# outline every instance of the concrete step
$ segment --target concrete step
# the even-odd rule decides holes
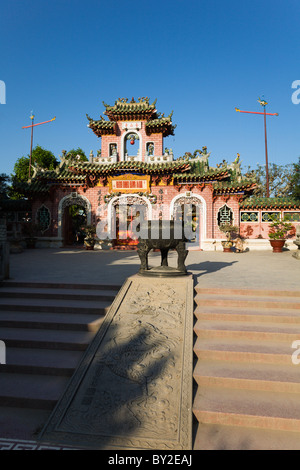
[[[283,290],[259,289],[234,288],[204,288],[199,285],[196,285],[195,288],[196,293],[203,295],[212,295],[239,296],[272,297],[293,297],[300,298],[300,290],[289,290],[291,291]]]
[[[42,288],[51,289],[70,289],[74,290],[83,289],[84,291],[95,290],[97,291],[102,290],[111,290],[117,293],[121,287],[121,285],[111,284],[104,285],[102,284],[88,284],[80,283],[82,284],[72,283],[38,282],[23,282],[9,280],[0,282],[0,288],[35,288],[44,289]]]
[[[68,382],[69,377],[59,376],[40,375],[18,374],[16,373],[12,374],[4,372],[0,374],[0,400],[1,406],[5,406],[22,407],[35,409],[52,410],[58,400],[63,392]]]
[[[32,439],[41,429],[64,390],[76,368],[82,359],[83,355],[99,328],[120,287],[115,285],[104,286],[49,283],[21,283],[9,281],[0,283],[0,339],[6,343],[6,363],[0,366],[0,438]]]
[[[194,312],[197,319],[202,320],[223,321],[258,322],[287,323],[300,323],[300,312],[296,309],[263,308],[235,307],[229,306],[225,307],[215,306],[207,306],[197,305]]]
[[[4,372],[30,374],[57,375],[71,376],[82,358],[82,351],[67,350],[59,349],[52,349],[40,348],[38,351],[34,348],[24,348],[8,347],[6,354],[6,364],[1,365],[0,369],[0,373]]]
[[[25,287],[11,287],[9,288],[4,288],[0,289],[0,300],[7,298],[11,298],[15,299],[19,298],[24,299],[52,299],[56,300],[60,299],[65,300],[83,300],[88,302],[93,301],[112,301],[117,293],[113,290],[108,289],[94,290],[62,288],[41,288],[33,287],[29,288]]]
[[[291,348],[291,343],[287,342],[280,342],[268,341],[264,342],[251,340],[252,341],[247,341],[237,338],[220,337],[216,338],[197,338],[194,345],[194,352],[199,359],[204,360],[234,362],[253,363],[257,364],[261,363],[270,364],[284,364],[288,365],[292,364],[292,353],[296,350]]]
[[[204,289],[197,286],[195,301],[196,305],[194,330],[196,335],[194,350],[197,360],[194,370],[194,378],[197,388],[194,400],[193,413],[199,425],[193,449],[265,449],[280,448],[280,443],[284,442],[284,448],[300,449],[300,367],[292,363],[292,355],[295,350],[293,341],[300,341],[300,291],[284,291],[237,289]],[[215,433],[214,438],[208,433]]]
[[[97,331],[103,321],[104,315],[95,314],[67,313],[57,313],[20,311],[0,311],[0,332],[3,327],[13,328],[11,327],[20,328],[47,329],[68,330]]]
[[[300,311],[300,297],[294,296],[287,297],[283,296],[278,296],[275,298],[267,296],[261,296],[257,297],[254,292],[251,296],[239,295],[207,295],[201,293],[196,295],[194,299],[197,305],[201,305],[201,307],[209,306],[230,307],[253,308],[286,309],[295,309]]]
[[[276,393],[267,391],[247,390],[230,388],[210,387],[201,387],[197,393],[194,402],[193,411],[199,422],[210,424],[218,424],[243,427],[249,427],[294,432],[300,432],[300,402],[298,393]]]
[[[83,331],[84,332],[63,330],[64,331],[41,329],[37,329],[7,328],[0,328],[0,339],[5,342],[7,348],[11,347],[38,348],[71,350],[84,351],[95,335],[93,332]]]
[[[205,387],[218,387],[251,390],[280,392],[295,393],[300,393],[300,368],[293,364],[281,364],[233,363],[225,361],[213,361],[203,360],[197,362],[194,372],[194,378],[200,388]]]
[[[43,299],[19,298],[2,298],[0,300],[0,311],[19,311],[42,312],[50,312],[73,313],[82,313],[105,314],[107,311],[111,303],[110,301],[88,301],[84,299],[80,300]]]
[[[196,434],[194,441],[194,449],[197,450],[281,450],[300,450],[300,433],[296,432],[292,432],[266,429],[262,429],[251,427],[229,426],[231,425],[199,423],[197,427]]]
[[[291,345],[293,341],[300,339],[300,324],[282,324],[243,322],[214,321],[204,320],[199,320],[195,323],[194,330],[199,338],[233,338],[258,341],[285,341]]]
[[[51,410],[24,408],[8,406],[0,406],[0,426],[1,438],[12,439],[34,439],[40,431],[49,417]]]

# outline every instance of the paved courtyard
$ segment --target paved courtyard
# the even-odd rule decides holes
[[[123,284],[128,276],[138,273],[140,262],[136,251],[89,251],[78,249],[45,249],[29,249],[17,254],[10,254],[10,279],[16,281],[98,284]],[[186,260],[187,270],[195,275],[195,280],[205,287],[235,287],[261,289],[300,290],[300,261],[292,256],[292,251],[285,251],[281,253],[275,253],[267,251],[250,251],[243,253],[225,253],[217,251],[208,252],[198,251],[190,251]],[[160,254],[151,252],[149,256],[149,266],[156,266],[160,265]],[[174,251],[169,253],[169,265],[175,267],[177,262],[177,255]]]

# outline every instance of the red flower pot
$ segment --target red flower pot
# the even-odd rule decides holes
[[[271,238],[270,243],[273,249],[273,252],[278,253],[282,252],[283,247],[285,243],[285,239],[272,239]]]

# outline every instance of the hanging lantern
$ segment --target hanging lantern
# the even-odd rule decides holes
[[[130,134],[127,136],[127,140],[129,140],[131,145],[135,145],[134,144],[136,140],[139,140],[138,136],[137,136],[134,134]]]

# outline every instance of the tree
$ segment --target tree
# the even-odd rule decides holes
[[[8,197],[9,188],[8,184],[10,181],[10,177],[7,175],[3,173],[1,174],[0,175],[0,199],[7,199]]]
[[[37,145],[32,151],[31,166],[49,170],[53,169],[59,164],[52,152],[41,147],[42,146]],[[29,172],[30,156],[28,155],[27,157],[21,156],[17,161],[14,166],[14,174],[12,175],[13,181],[27,181],[29,177]]]
[[[269,178],[269,187],[270,197],[286,197],[292,195],[293,186],[294,164],[278,165],[274,163],[270,163],[268,168]],[[265,165],[258,164],[256,169],[254,170],[249,166],[245,175],[245,176],[254,177],[257,183],[257,187],[254,191],[254,195],[260,197],[266,197],[266,169]]]
[[[78,149],[73,149],[67,152],[65,157],[66,159],[75,160],[84,161],[88,161],[88,159],[85,154],[83,150],[80,148],[76,148]],[[77,157],[79,156],[80,158]]]
[[[298,162],[299,163],[293,164],[294,169],[291,181],[292,186],[291,195],[294,199],[296,199],[300,201],[300,156]]]
[[[12,186],[10,189],[10,197],[13,199],[19,199],[24,197],[24,195],[18,186],[21,182],[27,182],[29,178],[29,173],[30,155],[19,157],[14,166],[14,172],[11,176]],[[33,167],[45,169],[50,170],[55,169],[59,162],[56,159],[54,155],[51,151],[45,149],[38,145],[32,150],[31,166],[32,164],[31,173],[31,177],[33,173],[32,169]]]

